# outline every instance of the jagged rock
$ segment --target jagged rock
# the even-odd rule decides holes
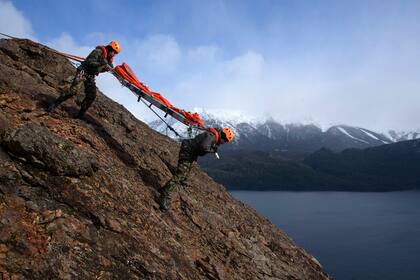
[[[172,210],[163,214],[155,201],[160,187],[169,179],[176,165],[179,146],[176,142],[150,129],[143,123],[137,120],[124,108],[99,92],[84,121],[72,119],[78,108],[73,98],[61,106],[52,115],[46,114],[45,109],[68,83],[75,69],[66,59],[51,52],[47,48],[27,40],[0,40],[0,131],[3,135],[0,145],[0,276],[6,279],[253,279],[330,279],[312,257],[297,246],[276,227],[249,207],[231,197],[224,187],[217,184],[195,164],[186,185],[173,194]]]
[[[7,150],[14,155],[23,157],[30,162],[40,165],[59,175],[77,176],[90,175],[97,169],[97,163],[95,158],[90,154],[79,149],[72,143],[66,140],[51,134],[47,128],[31,123],[29,123],[5,135],[2,143]]]

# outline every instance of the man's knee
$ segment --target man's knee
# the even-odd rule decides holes
[[[192,163],[188,161],[183,161],[179,163],[178,168],[178,173],[184,177],[187,177],[190,171]]]
[[[60,98],[63,99],[67,99],[72,97],[79,93],[82,89],[83,83],[82,81],[78,81],[80,82],[75,83],[77,82],[72,83],[72,84],[69,89],[65,91],[61,94]]]

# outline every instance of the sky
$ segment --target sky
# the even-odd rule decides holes
[[[420,129],[420,1],[356,0],[351,1],[313,0],[238,1],[234,0],[124,1],[95,0],[73,1],[20,1],[0,0],[0,32],[33,39],[62,51],[86,56],[95,46],[118,40],[123,51],[114,59],[114,64],[128,63],[140,79],[153,90],[159,92],[175,105],[190,111],[197,110],[241,112],[253,117],[271,117],[280,122],[314,123],[324,127],[336,124],[344,124],[363,127],[376,131]],[[137,103],[135,97],[110,74],[102,74],[97,79],[98,88],[109,97],[122,104],[142,120],[150,121],[152,116],[142,103]]]

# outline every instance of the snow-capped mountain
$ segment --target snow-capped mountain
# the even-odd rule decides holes
[[[386,133],[386,136],[394,142],[396,142],[410,140],[420,139],[420,130],[413,131],[409,132],[399,131],[391,130]]]
[[[225,151],[242,150],[254,150],[275,153],[289,158],[300,159],[322,148],[327,148],[338,152],[348,148],[364,148],[388,144],[398,141],[420,138],[420,132],[404,133],[390,132],[386,135],[363,128],[344,125],[338,125],[332,126],[324,131],[319,127],[313,124],[283,124],[278,122],[271,118],[251,118],[239,113],[230,114],[199,111],[202,118],[208,126],[217,127],[228,127],[232,128],[235,134],[235,139],[232,145],[227,145],[223,147]],[[170,131],[164,123],[159,120],[148,123],[152,128],[171,137],[175,137],[174,133]],[[187,127],[179,122],[170,119],[168,123],[184,137],[188,137]]]
[[[246,136],[249,133],[253,134],[254,129],[254,125],[263,122],[266,118],[252,118],[248,116],[242,112],[238,112],[232,111],[232,112],[213,110],[210,112],[196,107],[193,111],[199,113],[202,118],[208,127],[230,127],[234,131],[236,140],[238,140],[242,135]],[[149,123],[149,126],[159,132],[167,135],[172,138],[177,138],[176,134],[169,129],[167,125],[160,120],[156,120]],[[183,137],[188,137],[188,127],[172,118],[165,119],[165,121]],[[193,131],[193,133],[198,133],[198,131]]]

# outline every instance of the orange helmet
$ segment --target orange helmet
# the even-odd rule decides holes
[[[117,54],[119,53],[121,49],[120,48],[120,43],[119,45],[118,41],[112,41],[107,45],[110,46]]]
[[[234,137],[234,133],[233,133],[232,129],[228,128],[223,128],[222,130],[228,142],[231,142],[232,141]]]

